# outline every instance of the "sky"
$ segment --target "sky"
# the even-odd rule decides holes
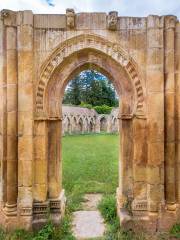
[[[180,0],[0,0],[0,9],[23,10],[31,10],[35,13],[54,13],[56,14],[61,13],[65,13],[66,8],[73,8],[77,12],[108,12],[114,10],[118,11],[120,16],[140,16],[138,17],[148,16],[149,14],[162,15],[176,15],[180,20]]]

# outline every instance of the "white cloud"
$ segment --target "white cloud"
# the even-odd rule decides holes
[[[66,8],[74,8],[76,12],[93,12],[91,11],[100,12],[108,12],[112,10],[117,10],[119,13],[119,15],[126,16],[146,16],[150,14],[164,15],[168,14],[172,14],[176,15],[180,18],[180,7],[179,0],[120,0],[54,0],[50,0],[56,5],[53,7],[48,5],[47,0],[0,0],[0,9],[7,8],[7,9],[18,10],[31,9],[35,13],[65,13]]]

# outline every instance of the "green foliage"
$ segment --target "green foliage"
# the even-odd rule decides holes
[[[174,225],[170,231],[170,233],[172,236],[177,238],[180,239],[180,223],[178,223]]]
[[[63,102],[64,104],[68,104],[79,105],[81,103],[80,96],[82,86],[80,85],[82,85],[81,80],[79,76],[78,76],[74,78],[73,81],[72,80],[68,86],[67,90],[64,97]]]
[[[92,109],[93,108],[92,105],[87,103],[81,102],[80,106],[85,108]]]
[[[112,112],[112,107],[110,107],[104,104],[105,105],[99,106],[95,106],[94,109],[95,109],[97,113],[102,114],[110,114],[111,110]]]
[[[110,106],[116,106],[118,105],[118,101],[116,93],[114,88],[110,81],[103,75],[100,73],[96,71],[92,70],[87,70],[82,72],[73,79],[68,85],[66,89],[63,101],[63,104],[67,104],[78,105],[82,102],[86,104],[89,104],[93,106],[99,106],[104,104]]]
[[[69,215],[67,214],[62,221],[59,227],[54,229],[53,234],[53,238],[51,239],[58,240],[75,240],[75,238],[72,234],[71,229],[71,219]]]
[[[105,235],[104,240],[145,240],[145,237],[143,233],[136,234],[131,231],[124,231],[121,229],[119,219],[117,215],[116,208],[116,202],[115,195],[113,194],[109,195],[105,195],[99,204],[98,207],[102,215],[105,220],[107,228],[107,230]]]
[[[100,203],[98,207],[101,212],[102,215],[106,222],[110,222],[114,221],[114,220],[116,217],[116,201],[114,195],[108,195],[104,197]]]
[[[48,222],[38,233],[37,231],[37,235],[32,239],[35,240],[46,240],[53,239],[52,236],[53,238],[53,233],[55,229],[55,228],[51,222]]]
[[[0,240],[4,240],[5,238],[5,233],[3,229],[1,227],[0,230]]]

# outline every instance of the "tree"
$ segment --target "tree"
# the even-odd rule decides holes
[[[70,83],[68,86],[66,91],[65,94],[63,101],[64,104],[68,104],[79,105],[81,102],[81,91],[82,87],[81,84],[81,80],[79,76],[76,76]]]
[[[114,88],[111,82],[105,76],[98,72],[94,70],[87,70],[82,72],[71,81],[68,85],[66,89],[64,98],[63,103],[69,104],[78,105],[81,103],[86,104],[90,104],[93,106],[100,106],[106,104],[104,105],[111,106],[116,106],[118,105],[118,101],[116,93]]]

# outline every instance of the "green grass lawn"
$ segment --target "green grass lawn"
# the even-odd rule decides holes
[[[97,192],[106,193],[115,193],[116,189],[118,185],[118,150],[119,136],[114,134],[96,134],[92,135],[79,135],[67,136],[63,137],[62,144],[62,154],[63,158],[62,162],[63,166],[63,186],[68,194],[77,193]]]

